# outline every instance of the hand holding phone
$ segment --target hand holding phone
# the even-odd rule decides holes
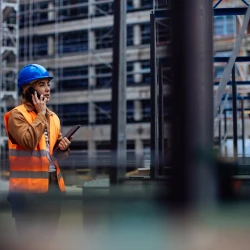
[[[33,87],[32,86],[27,89],[25,98],[31,103],[33,104],[38,113],[41,113],[45,115],[46,113],[47,106],[46,105],[46,101],[44,100],[44,96],[39,94],[37,90],[33,89],[35,88]]]
[[[35,87],[30,86],[32,87],[29,87],[25,93],[25,96],[26,100],[33,104],[32,95],[34,95],[35,91],[37,92],[37,96],[39,100],[40,98],[40,94],[33,88]]]

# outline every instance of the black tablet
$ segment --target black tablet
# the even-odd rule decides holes
[[[69,139],[70,139],[71,136],[75,134],[74,133],[82,126],[78,124],[79,125],[75,125],[70,128],[70,130],[62,137],[65,137]],[[53,152],[54,152],[59,148],[58,144],[59,146],[60,141],[56,143],[54,147]]]

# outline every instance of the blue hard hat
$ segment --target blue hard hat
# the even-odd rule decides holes
[[[50,73],[42,66],[38,64],[29,64],[21,69],[19,72],[18,79],[18,89],[19,89],[24,85],[29,83],[35,80],[44,79],[46,79],[45,78],[50,80],[54,78],[48,74]]]

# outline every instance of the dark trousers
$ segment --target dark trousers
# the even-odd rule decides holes
[[[58,186],[57,180],[54,175],[50,175],[49,188],[48,193],[10,193],[8,199],[10,201],[12,208],[12,215],[15,220],[16,228],[19,235],[24,241],[28,242],[33,241],[38,243],[38,240],[45,243],[51,239],[54,235],[57,228],[58,223],[61,212],[61,204],[62,194]]]

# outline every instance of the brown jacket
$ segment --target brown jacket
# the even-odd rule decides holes
[[[19,145],[23,148],[28,150],[32,150],[36,147],[40,140],[46,128],[47,128],[48,134],[48,138],[50,133],[49,128],[49,119],[47,119],[47,116],[51,115],[51,111],[47,108],[46,117],[42,114],[38,113],[36,117],[36,118],[32,124],[30,124],[26,121],[24,117],[20,112],[16,110],[12,110],[11,114],[10,115],[8,123],[9,131],[8,130],[10,139],[17,143]],[[32,111],[35,110],[34,106],[28,102],[24,102],[25,107],[28,111]],[[56,155],[61,159],[65,158],[68,154],[69,152],[69,148],[68,150],[61,153]],[[63,138],[62,134],[60,133],[58,140],[59,141]]]

